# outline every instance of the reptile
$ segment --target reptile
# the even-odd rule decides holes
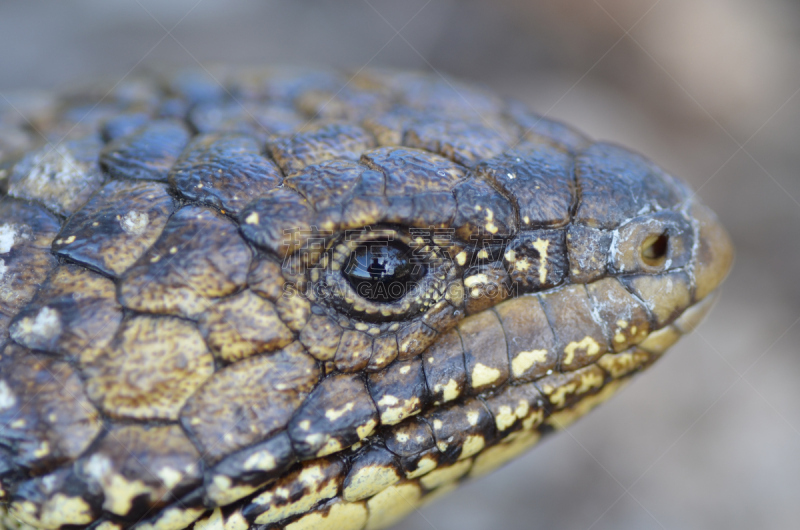
[[[114,84],[6,99],[0,114],[0,529],[359,529],[386,528],[421,505],[513,459],[607,399],[702,320],[734,258],[731,240],[715,216],[684,183],[641,156],[615,144],[593,141],[575,129],[476,87],[434,74],[376,70],[346,72],[277,68],[222,68],[142,75]]]

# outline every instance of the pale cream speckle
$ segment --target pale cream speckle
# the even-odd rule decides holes
[[[464,266],[466,263],[467,255],[465,251],[461,251],[455,256],[456,262],[457,262],[459,266]]]
[[[471,426],[477,426],[480,415],[478,411],[474,411],[470,411],[466,414],[468,422]]]
[[[0,380],[0,410],[6,410],[10,409],[16,405],[17,399],[15,395],[8,386],[5,380]]]
[[[346,404],[346,405],[339,409],[330,409],[326,410],[325,416],[331,421],[335,421],[347,412],[352,411],[355,403],[351,402]]]
[[[434,386],[434,391],[438,393],[439,391],[443,391],[443,398],[444,402],[448,402],[454,400],[460,395],[458,382],[451,378],[448,380],[447,384],[443,385],[438,384]]]
[[[254,212],[250,214],[245,218],[245,223],[251,225],[255,225],[259,224],[260,219],[258,213]]]
[[[501,373],[499,369],[489,367],[481,363],[476,363],[476,364],[471,373],[472,385],[473,388],[477,388],[483,386],[492,384],[500,378]]]
[[[316,454],[317,457],[321,457],[341,451],[343,447],[340,441],[332,438],[327,440],[325,444]]]
[[[169,466],[165,466],[157,471],[156,474],[161,480],[166,487],[171,490],[183,479],[183,474],[179,471]]]
[[[365,530],[373,530],[381,528],[387,528],[404,517],[416,508],[421,498],[421,489],[416,483],[403,483],[387,488],[367,501],[369,516]]]
[[[582,349],[586,350],[586,354],[590,357],[596,355],[600,352],[600,346],[591,336],[586,336],[580,341],[571,341],[564,349],[565,354],[563,364],[568,365],[574,361],[575,354],[578,349]]]
[[[327,514],[324,517],[321,513],[315,512],[307,514],[296,521],[286,526],[284,530],[359,530],[364,527],[368,516],[366,508],[363,503],[338,503],[331,506]]]
[[[377,404],[380,406],[386,406],[390,407],[395,405],[399,403],[399,399],[395,396],[389,395],[388,394],[383,396]]]
[[[371,418],[367,423],[356,428],[357,436],[358,434],[359,439],[363,439],[369,436],[374,430],[377,425],[377,421]]]
[[[243,468],[248,471],[257,470],[269,471],[276,467],[276,461],[273,455],[268,451],[258,451],[247,458],[243,465]]]
[[[466,278],[464,281],[464,284],[469,290],[477,285],[481,285],[489,283],[488,275],[484,274],[476,274]]]
[[[515,270],[522,272],[529,270],[531,264],[530,263],[527,259],[523,258],[515,262],[514,266]]]
[[[547,349],[536,349],[529,351],[523,351],[516,355],[512,361],[512,372],[515,377],[520,377],[536,363],[543,363],[547,361]]]
[[[437,429],[437,431],[442,429],[443,425],[442,421],[438,419],[435,419],[433,423],[433,426],[436,431]]]
[[[391,467],[374,465],[361,468],[349,476],[349,482],[343,493],[343,497],[346,501],[351,502],[358,501],[373,496],[388,487],[398,482],[400,478],[395,469]]]
[[[146,231],[150,220],[147,212],[141,212],[133,210],[126,213],[119,221],[120,225],[124,232],[130,235],[141,235]]]
[[[539,280],[542,285],[546,282],[547,272],[547,262],[549,242],[548,240],[544,240],[539,238],[533,244],[534,249],[538,251],[540,255],[539,264]]]
[[[19,232],[15,226],[10,224],[0,225],[0,254],[6,254],[12,250]]]
[[[461,453],[459,457],[459,460],[465,459],[478,453],[485,447],[485,440],[483,436],[478,434],[468,435],[461,448]]]
[[[76,237],[77,236],[73,235],[71,236],[70,236],[64,240],[64,244],[69,244],[73,243],[76,239]]]
[[[425,489],[433,489],[444,484],[455,481],[462,476],[467,473],[472,464],[471,460],[464,460],[448,466],[444,466],[431,472],[419,480]]]
[[[193,508],[185,508],[181,506],[176,506],[165,509],[158,517],[154,523],[149,523],[137,525],[137,530],[172,530],[185,528],[200,517],[205,511],[203,507]]]
[[[20,323],[23,330],[35,336],[49,339],[57,336],[61,333],[62,327],[59,311],[46,306],[37,313],[35,319],[26,326],[26,320],[29,321],[31,319],[23,319]]]
[[[65,525],[82,525],[91,523],[93,519],[91,507],[81,498],[67,496],[61,493],[56,493],[53,498],[46,501],[42,509],[40,521],[43,528],[58,528]]]
[[[412,367],[408,365],[403,367],[402,367],[399,371],[402,375],[404,375],[408,374],[411,368]]]
[[[409,479],[413,479],[424,475],[436,468],[437,462],[435,458],[429,455],[426,455],[419,460],[416,469],[406,472],[406,477]]]

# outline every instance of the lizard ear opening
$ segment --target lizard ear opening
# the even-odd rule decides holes
[[[648,236],[643,242],[641,248],[641,257],[643,262],[647,265],[653,267],[660,267],[664,265],[669,249],[669,237],[666,231],[660,234]]]

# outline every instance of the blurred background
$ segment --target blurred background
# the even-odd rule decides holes
[[[403,529],[581,529],[796,528],[800,515],[800,355],[800,177],[800,4],[789,0],[555,0],[532,2],[523,0],[289,1],[235,2],[216,0],[30,2],[26,0],[1,0],[0,9],[0,95],[36,88],[49,89],[101,77],[118,80],[135,69],[226,62],[248,64],[294,63],[343,67],[392,66],[452,74],[524,101],[543,114],[571,123],[596,138],[615,141],[643,152],[671,172],[690,181],[731,232],[737,248],[737,260],[716,307],[705,324],[608,404],[507,467],[421,509],[397,527]]]

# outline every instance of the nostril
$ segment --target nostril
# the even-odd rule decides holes
[[[641,257],[643,262],[647,265],[653,267],[659,267],[664,265],[668,251],[669,245],[669,235],[665,232],[657,235],[650,235],[643,241],[641,249]]]

